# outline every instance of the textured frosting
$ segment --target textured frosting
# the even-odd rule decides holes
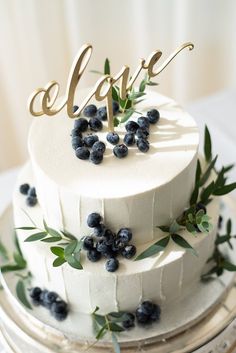
[[[208,207],[208,212],[211,217],[214,228],[210,234],[199,234],[195,236],[183,232],[181,233],[198,252],[198,257],[178,246],[171,241],[164,253],[139,261],[120,259],[120,268],[113,274],[107,272],[104,267],[104,260],[99,261],[95,264],[88,261],[84,255],[82,259],[84,270],[76,270],[65,264],[58,268],[53,268],[52,263],[55,257],[50,252],[49,245],[39,241],[31,243],[24,242],[25,238],[32,233],[24,231],[17,231],[20,245],[29,268],[33,275],[35,284],[58,292],[63,298],[69,302],[72,310],[77,312],[90,313],[99,305],[101,313],[120,310],[133,310],[137,307],[141,300],[150,299],[163,306],[171,304],[191,291],[199,280],[205,263],[213,251],[216,232],[216,228],[219,212],[219,203],[216,198]],[[20,194],[17,187],[15,191],[13,203],[15,223],[16,227],[30,226],[31,222],[23,211],[24,209],[37,225],[41,228],[43,217],[41,207],[38,205],[32,208],[26,206],[24,196]],[[30,164],[28,164],[22,172],[19,178],[18,185],[24,182],[34,183]],[[147,244],[138,246],[138,253],[146,248]]]
[[[115,231],[124,226],[132,228],[134,236],[133,240],[135,244],[142,244],[150,241],[160,236],[156,226],[169,223],[171,219],[176,218],[188,204],[189,198],[193,187],[199,140],[199,134],[195,121],[172,100],[166,97],[153,92],[149,92],[146,100],[138,105],[137,109],[145,114],[148,110],[154,107],[159,109],[161,118],[159,123],[150,127],[150,151],[145,154],[139,152],[136,146],[129,149],[129,156],[121,160],[113,156],[112,150],[113,146],[106,142],[107,146],[103,163],[99,165],[77,159],[71,146],[70,133],[73,127],[73,120],[66,117],[64,112],[55,117],[48,117],[34,118],[29,138],[29,150],[35,177],[38,197],[45,218],[49,225],[58,228],[65,228],[80,238],[89,231],[86,222],[87,215],[92,212],[97,211],[104,217],[105,224]],[[105,123],[103,131],[98,133],[100,140],[106,141],[107,127]],[[125,132],[124,126],[116,128],[122,140]],[[140,115],[136,115],[133,120]]]

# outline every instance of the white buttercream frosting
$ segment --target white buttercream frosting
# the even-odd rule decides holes
[[[195,121],[172,100],[166,97],[153,92],[149,92],[146,99],[137,106],[138,111],[144,114],[150,109],[156,107],[160,112],[160,120],[158,124],[150,126],[150,150],[145,154],[140,152],[136,146],[129,148],[129,155],[123,159],[117,159],[112,152],[113,146],[106,141],[107,127],[106,122],[102,131],[97,133],[100,140],[106,142],[107,147],[102,164],[98,165],[77,159],[71,145],[70,133],[73,127],[73,121],[62,112],[55,117],[46,117],[34,118],[29,137],[29,148],[36,184],[38,197],[46,221],[52,226],[59,228],[63,227],[80,238],[89,231],[86,222],[88,214],[92,212],[98,212],[104,216],[105,224],[115,231],[124,226],[132,228],[134,235],[134,244],[142,244],[160,236],[156,226],[169,223],[171,219],[176,218],[188,204],[193,185],[196,165],[199,140],[199,134]],[[122,143],[125,132],[124,124],[116,129],[120,136]],[[133,120],[137,119],[138,114],[134,114]]]

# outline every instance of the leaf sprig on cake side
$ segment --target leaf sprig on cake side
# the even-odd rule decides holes
[[[198,233],[208,233],[213,230],[213,225],[211,223],[209,215],[207,213],[207,205],[212,201],[213,197],[225,195],[236,189],[236,182],[228,184],[227,181],[228,177],[227,173],[233,168],[233,165],[223,166],[219,171],[216,168],[217,155],[212,159],[212,143],[210,133],[207,126],[205,126],[204,145],[205,167],[204,171],[201,165],[201,161],[198,159],[197,164],[194,189],[190,198],[190,205],[188,209],[184,210],[182,214],[177,219],[172,221],[171,225],[159,226],[159,227],[163,232],[168,234],[153,244],[135,258],[135,260],[140,260],[157,254],[165,250],[171,239],[179,246],[187,250],[189,250],[196,255],[197,253],[185,238],[178,234],[181,231],[185,230],[189,233],[195,235]],[[215,173],[215,179],[209,182],[209,180],[213,173]]]

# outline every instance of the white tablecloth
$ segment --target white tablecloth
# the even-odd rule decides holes
[[[186,108],[196,120],[201,131],[201,137],[203,137],[204,125],[207,124],[210,130],[212,136],[214,153],[219,154],[219,166],[221,163],[228,164],[236,162],[236,90],[231,90],[227,91],[224,91],[191,104]],[[6,206],[11,200],[11,195],[19,168],[16,168],[0,174],[0,214]],[[231,182],[236,180],[236,168],[232,172],[230,178]],[[0,347],[0,353],[2,353],[3,348]],[[221,350],[221,352],[225,352],[225,350]],[[236,195],[235,191],[234,195]]]

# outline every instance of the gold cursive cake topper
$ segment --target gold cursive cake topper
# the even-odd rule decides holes
[[[140,59],[140,62],[131,79],[130,75],[130,68],[127,66],[123,66],[121,70],[113,77],[107,74],[98,79],[91,91],[79,106],[75,113],[73,109],[75,92],[80,79],[84,72],[89,62],[93,50],[92,45],[88,44],[83,45],[78,52],[75,58],[70,71],[67,84],[66,93],[63,99],[56,106],[56,103],[60,89],[59,83],[55,81],[50,81],[43,88],[39,88],[33,92],[29,99],[28,107],[30,112],[33,116],[40,116],[44,115],[53,116],[62,110],[67,105],[67,113],[70,118],[78,118],[81,113],[90,100],[94,96],[97,101],[101,101],[106,100],[108,127],[109,131],[114,131],[113,113],[112,104],[112,89],[116,82],[120,80],[120,99],[124,100],[132,88],[141,71],[146,69],[148,78],[154,77],[158,75],[163,71],[179,52],[186,48],[191,50],[195,47],[191,42],[187,42],[176,49],[159,67],[155,68],[156,64],[162,56],[162,52],[159,50],[152,52],[147,59]],[[35,104],[36,98],[39,99],[41,110],[35,110]]]

